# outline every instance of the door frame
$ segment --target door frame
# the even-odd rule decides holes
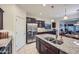
[[[15,23],[15,50],[18,51],[23,47],[24,47],[24,44],[21,48],[17,49],[16,48],[16,22],[18,18],[23,19],[21,20],[25,20],[25,34],[26,32],[26,19],[22,18],[24,17],[16,16]],[[25,35],[25,45],[26,43],[26,33]]]

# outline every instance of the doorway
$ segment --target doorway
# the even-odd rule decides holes
[[[15,41],[16,51],[22,47],[26,44],[26,20],[24,18],[17,16],[16,19],[16,28]]]

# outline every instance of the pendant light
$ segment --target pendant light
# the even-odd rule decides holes
[[[43,7],[47,6],[45,5],[47,4],[43,4]]]
[[[67,20],[68,18],[67,14],[66,16],[67,11],[65,7],[65,13],[64,20]]]

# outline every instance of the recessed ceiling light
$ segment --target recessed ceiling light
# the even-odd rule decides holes
[[[46,5],[47,4],[43,4],[44,8]]]
[[[51,22],[54,22],[56,20],[52,19]]]
[[[40,14],[41,15],[42,15],[41,11]]]

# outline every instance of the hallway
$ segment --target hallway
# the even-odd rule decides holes
[[[36,43],[30,43],[32,44],[28,44],[23,47],[18,51],[17,50],[17,54],[39,54],[36,48]]]

